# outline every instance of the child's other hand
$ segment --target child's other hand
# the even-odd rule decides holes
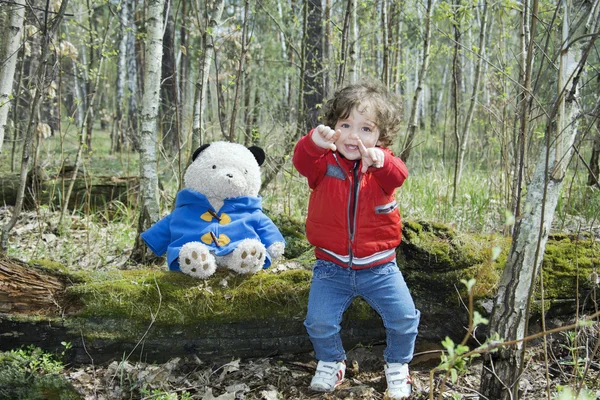
[[[326,149],[330,149],[332,151],[336,151],[337,147],[336,148],[335,141],[340,137],[341,131],[336,131],[327,126],[319,125],[313,132],[311,136],[312,140],[318,147]]]
[[[384,166],[385,157],[384,153],[381,149],[376,147],[370,148],[366,148],[361,140],[359,138],[358,143],[359,150],[362,158],[362,167],[361,171],[364,173],[372,166],[376,168],[380,168]]]

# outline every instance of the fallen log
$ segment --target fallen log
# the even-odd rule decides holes
[[[286,353],[309,352],[312,348],[303,325],[311,276],[312,254],[308,252],[292,260],[284,260],[267,270],[250,277],[234,275],[222,270],[205,282],[178,273],[155,269],[98,271],[90,273],[72,272],[48,262],[25,263],[6,258],[0,259],[0,351],[26,345],[34,345],[50,351],[63,351],[62,342],[71,342],[70,357],[72,363],[102,362],[126,358],[160,363],[174,356],[194,355],[204,360],[237,357],[258,357]],[[404,229],[404,241],[398,250],[398,262],[422,315],[417,346],[423,348],[438,344],[447,336],[456,341],[462,341],[470,315],[465,306],[468,296],[460,280],[478,279],[473,292],[478,312],[487,315],[509,244],[508,238],[462,234],[445,227],[422,222],[408,222]],[[587,278],[598,264],[597,242],[592,238],[554,236],[549,241],[544,261],[545,292],[553,297],[546,298],[547,313],[572,313],[579,293],[579,304],[584,305],[586,297],[596,284]],[[343,339],[347,349],[359,343],[367,345],[385,342],[385,331],[378,315],[364,301],[355,301],[343,318]],[[494,247],[501,250],[499,257],[493,259]]]
[[[69,202],[69,209],[76,209],[84,211],[97,209],[105,206],[113,201],[119,201],[128,205],[135,204],[139,183],[138,177],[94,176],[58,176],[53,177],[40,171],[29,174],[26,184],[24,204],[25,208],[33,208],[37,205],[46,205],[54,209],[62,207],[65,195],[70,184],[75,181]],[[2,206],[15,205],[19,186],[19,177],[15,175],[0,176],[0,195],[3,202]]]

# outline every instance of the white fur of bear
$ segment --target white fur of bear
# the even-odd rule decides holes
[[[226,199],[236,198],[242,196],[258,196],[261,183],[261,173],[259,163],[252,152],[244,146],[239,144],[226,142],[215,142],[199,152],[184,174],[184,186],[205,195],[216,211],[220,210]],[[183,246],[180,253],[180,268],[182,272],[195,277],[205,279],[214,273],[218,265],[226,267],[240,274],[255,273],[262,269],[265,262],[266,250],[274,260],[283,255],[285,248],[285,242],[275,242],[266,249],[263,243],[255,239],[244,239],[232,253],[221,257],[213,255],[208,247],[200,242],[190,242]],[[260,164],[264,161],[264,152],[261,157]]]

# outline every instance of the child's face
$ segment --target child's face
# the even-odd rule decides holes
[[[379,131],[373,120],[373,116],[371,112],[366,110],[362,113],[354,107],[347,118],[338,120],[335,126],[335,130],[339,130],[341,132],[340,136],[335,143],[337,150],[346,158],[350,160],[356,160],[361,159],[361,154],[358,147],[358,140],[360,139],[366,148],[370,148],[375,147],[378,142],[379,136]]]

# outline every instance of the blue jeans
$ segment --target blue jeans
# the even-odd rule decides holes
[[[309,297],[307,317],[304,323],[313,346],[317,360],[329,362],[345,360],[346,356],[340,336],[341,324],[343,314],[355,298],[361,296],[381,315],[386,331],[386,348],[384,352],[384,360],[389,363],[407,363],[412,360],[420,316],[420,312],[416,309],[412,298],[402,275],[395,261],[367,269],[357,270],[342,267],[328,261],[317,260],[314,267]]]

